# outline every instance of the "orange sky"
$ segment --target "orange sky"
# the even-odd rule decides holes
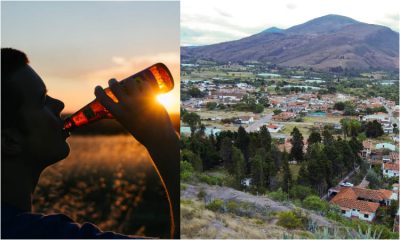
[[[180,23],[179,2],[124,2],[2,2],[1,15],[2,41],[2,47],[11,47],[24,51],[28,56],[31,65],[44,81],[48,89],[48,94],[63,101],[65,105],[64,113],[73,113],[94,99],[94,89],[97,84],[107,88],[109,78],[123,79],[158,62],[165,63],[173,75],[175,84],[174,90],[163,97],[167,110],[172,113],[178,113],[180,109],[179,103],[180,75],[179,69],[180,55]]]

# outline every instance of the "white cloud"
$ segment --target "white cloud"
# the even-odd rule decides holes
[[[217,0],[181,0],[181,29],[187,32],[181,33],[181,45],[190,45],[209,44],[224,41],[234,40],[251,35],[273,26],[281,28],[287,28],[327,14],[337,14],[347,16],[363,22],[388,26],[394,30],[399,32],[399,17],[400,1],[396,0],[382,0],[378,1],[358,0],[282,0],[278,1],[274,0],[249,0],[245,1]],[[214,36],[209,35],[214,31]]]
[[[118,56],[114,56],[110,59],[113,64],[110,64],[110,67],[93,71],[85,75],[83,78],[95,84],[104,83],[106,84],[107,80],[111,78],[116,78],[117,80],[121,80],[133,74],[158,62],[161,62],[167,65],[170,69],[175,79],[180,79],[176,77],[179,76],[179,67],[180,57],[178,52],[166,52],[153,55],[149,55],[127,58]]]

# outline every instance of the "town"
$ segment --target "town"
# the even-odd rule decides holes
[[[211,179],[227,169],[227,175],[237,179],[230,186],[240,190],[270,196],[282,196],[284,200],[302,201],[301,207],[307,205],[307,195],[299,197],[301,191],[318,196],[317,203],[330,208],[335,208],[338,215],[353,221],[357,219],[372,226],[382,225],[392,232],[399,232],[399,131],[398,127],[400,111],[399,100],[399,75],[395,72],[373,71],[357,71],[353,69],[334,68],[323,71],[301,68],[288,68],[254,62],[240,63],[221,63],[204,61],[181,63],[181,122],[182,150],[181,159],[199,172],[199,180],[213,185]],[[201,150],[196,149],[194,141],[196,135],[215,143],[215,147]],[[269,146],[264,149],[266,141]],[[322,210],[315,207],[309,209]],[[324,212],[329,215],[329,209]],[[184,180],[190,177],[184,176]]]

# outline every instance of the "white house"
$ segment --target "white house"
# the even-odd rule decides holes
[[[240,124],[249,124],[254,122],[254,117],[250,116],[241,116],[243,117],[239,117],[238,119],[240,122]]]
[[[385,189],[374,190],[362,188],[354,187],[343,187],[337,190],[339,191],[333,198],[330,203],[338,206],[341,210],[342,215],[349,218],[358,218],[361,220],[369,221],[373,221],[376,215],[376,212],[379,206],[390,205],[393,192]]]
[[[272,133],[276,133],[280,131],[281,129],[282,131],[283,125],[273,124],[271,123],[266,126],[269,132]]]
[[[388,177],[398,177],[399,175],[399,164],[391,163],[384,163],[382,164],[383,176]]]
[[[375,148],[377,149],[381,149],[385,148],[391,150],[391,151],[395,151],[396,150],[396,146],[390,143],[378,143],[380,144],[376,144]]]

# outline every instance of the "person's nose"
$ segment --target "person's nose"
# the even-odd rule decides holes
[[[62,110],[63,110],[65,106],[63,102],[60,100],[54,98],[48,97],[50,98],[52,103],[52,107],[56,114],[60,114]]]

